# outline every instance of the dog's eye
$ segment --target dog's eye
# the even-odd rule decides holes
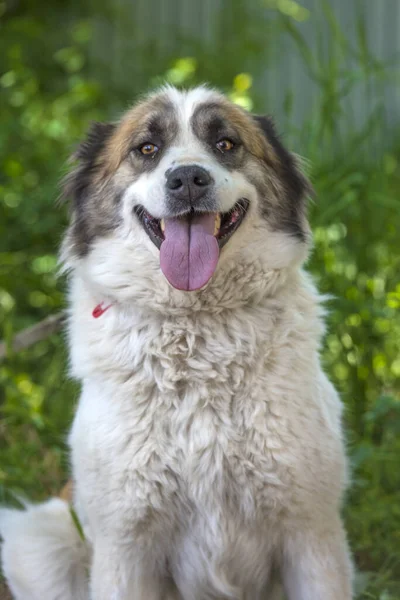
[[[139,147],[139,151],[144,155],[149,156],[155,155],[158,151],[159,150],[158,146],[155,145],[151,143],[146,143]]]
[[[223,153],[232,150],[234,146],[234,144],[231,140],[227,139],[223,139],[219,141],[218,141],[216,145],[217,149],[221,151]]]

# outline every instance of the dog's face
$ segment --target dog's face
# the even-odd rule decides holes
[[[143,294],[144,287],[161,290],[168,286],[188,292],[202,289],[244,270],[256,262],[264,273],[285,268],[305,258],[309,233],[305,212],[305,197],[309,188],[292,155],[280,143],[269,118],[252,116],[217,93],[204,88],[181,92],[173,88],[164,88],[133,108],[116,124],[95,124],[76,154],[78,165],[66,181],[66,195],[72,198],[72,220],[64,245],[64,257],[69,266],[82,269],[105,294],[120,300]]]

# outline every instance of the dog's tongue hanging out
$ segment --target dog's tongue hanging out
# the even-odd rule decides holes
[[[202,288],[212,276],[216,268],[219,256],[219,247],[214,232],[217,215],[214,212],[182,218],[165,219],[164,239],[160,251],[160,262],[161,270],[172,286],[180,290],[193,291]]]

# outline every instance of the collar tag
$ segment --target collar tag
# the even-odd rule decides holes
[[[98,318],[104,314],[112,305],[111,304],[106,306],[104,306],[104,302],[102,302],[95,307],[92,312],[92,316],[97,319]]]

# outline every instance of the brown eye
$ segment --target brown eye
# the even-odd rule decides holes
[[[158,152],[159,148],[155,145],[151,143],[147,143],[142,145],[139,149],[140,152],[144,155],[145,155],[149,156],[154,155]]]
[[[218,141],[216,145],[217,148],[222,152],[226,152],[232,150],[234,146],[233,142],[228,139],[223,139],[219,141]]]

